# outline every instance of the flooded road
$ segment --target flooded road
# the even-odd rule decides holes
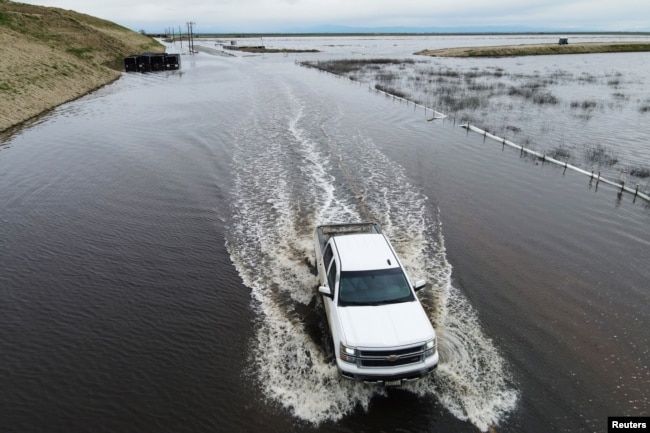
[[[650,213],[646,206],[603,186],[598,191],[583,177],[522,158],[446,122],[427,122],[426,113],[349,82],[297,66],[292,58],[277,56],[227,57],[203,53],[184,57],[181,73],[124,76],[116,83],[59,109],[4,141],[0,147],[0,262],[0,352],[3,356],[0,431],[448,431],[602,431],[608,415],[641,415],[648,406],[648,260],[650,249]],[[377,388],[339,380],[327,344],[327,330],[313,271],[312,231],[320,222],[379,221],[413,277],[430,281],[422,300],[440,337],[441,366],[436,374],[400,389]]]

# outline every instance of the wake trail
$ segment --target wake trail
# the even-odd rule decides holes
[[[247,287],[251,289],[252,302],[259,318],[250,354],[255,376],[266,398],[284,407],[296,417],[315,424],[339,419],[360,407],[367,411],[373,396],[386,394],[386,389],[341,379],[331,356],[322,306],[316,294],[317,279],[307,262],[314,266],[313,229],[321,223],[376,221],[394,245],[410,275],[416,279],[426,277],[432,287],[419,295],[438,333],[441,362],[437,372],[419,381],[405,385],[405,389],[422,396],[432,395],[458,418],[470,421],[482,431],[497,423],[516,407],[518,394],[508,374],[507,366],[491,339],[486,336],[471,305],[451,283],[451,266],[447,263],[439,216],[429,211],[428,198],[410,183],[403,169],[384,155],[364,133],[341,127],[341,113],[335,104],[318,104],[300,96],[295,85],[277,82],[270,102],[253,110],[238,129],[233,165],[235,175],[232,199],[232,228],[227,245],[233,262]]]

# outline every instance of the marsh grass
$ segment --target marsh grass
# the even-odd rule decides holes
[[[310,61],[300,62],[301,65],[314,68],[339,75],[346,75],[352,72],[357,72],[365,70],[378,70],[388,65],[403,65],[416,63],[411,59],[370,58],[372,59],[347,59],[339,60],[317,61]]]
[[[536,104],[542,105],[547,104],[558,104],[560,100],[548,91],[541,91],[545,87],[543,83],[539,82],[529,82],[519,86],[510,86],[508,90],[508,96],[519,97],[529,100]]]
[[[575,109],[580,108],[583,110],[590,110],[595,109],[598,105],[599,104],[595,101],[591,100],[586,100],[581,102],[579,101],[573,101],[570,103],[570,107]]]
[[[546,154],[550,157],[559,160],[566,160],[570,159],[572,155],[570,151],[566,146],[562,145],[561,145],[554,148],[549,152]]]
[[[545,88],[555,83],[560,79],[567,76],[567,72],[555,71],[550,77],[542,78],[538,75],[509,75],[501,68],[480,69],[476,67],[466,71],[441,66],[432,68],[428,62],[417,62],[411,59],[381,59],[353,59],[307,62],[300,64],[346,77],[354,76],[360,81],[368,81],[374,88],[389,89],[391,94],[402,95],[411,93],[397,88],[398,82],[413,83],[419,87],[430,86],[424,92],[433,95],[432,100],[436,106],[445,110],[449,113],[457,113],[461,111],[482,109],[488,107],[490,98],[502,96],[518,96],[539,105],[556,105],[561,100]],[[514,78],[516,80],[528,80],[519,86],[509,86],[502,80]],[[411,66],[410,70],[405,70],[405,66]],[[419,103],[423,101],[413,100]]]
[[[409,95],[401,91],[394,88],[388,86],[384,86],[380,84],[376,84],[374,88],[385,93],[389,95],[395,96],[400,98],[407,99]]]
[[[375,78],[378,82],[387,83],[391,83],[397,80],[398,77],[396,73],[389,71],[380,71],[382,72],[378,72],[375,76]]]
[[[614,165],[618,163],[618,158],[611,153],[610,150],[598,143],[597,145],[590,147],[585,150],[585,157],[588,162],[600,165],[606,166],[610,166]]]
[[[631,176],[634,176],[638,178],[649,178],[650,176],[650,168],[648,167],[634,167],[629,172]]]
[[[581,76],[578,77],[578,81],[582,83],[594,84],[598,81],[596,77],[592,74],[584,72]]]

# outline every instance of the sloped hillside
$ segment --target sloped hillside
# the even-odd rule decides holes
[[[123,57],[145,51],[162,52],[165,48],[154,40],[113,23],[87,15],[61,9],[29,5],[5,0],[0,0],[0,132],[66,102],[77,98],[118,78],[123,67]]]

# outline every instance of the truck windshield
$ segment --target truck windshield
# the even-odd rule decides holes
[[[362,305],[377,305],[413,301],[414,297],[407,280],[400,267],[390,269],[366,271],[353,271],[341,272],[339,287],[339,305],[343,306]]]

